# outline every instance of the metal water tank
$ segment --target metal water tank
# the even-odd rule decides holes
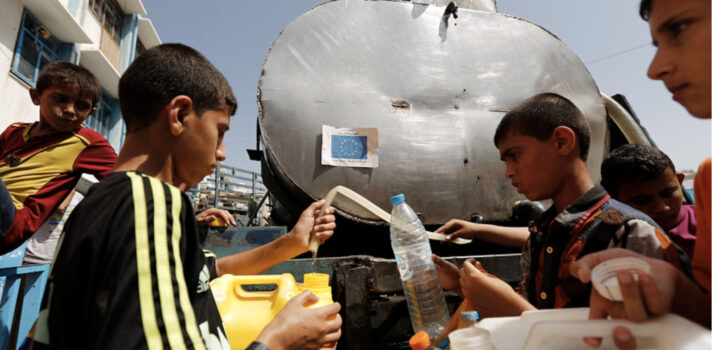
[[[274,41],[264,61],[258,92],[259,124],[263,146],[263,176],[269,189],[280,202],[303,205],[311,200],[324,197],[332,187],[344,184],[386,210],[390,210],[389,196],[404,192],[411,206],[421,213],[424,224],[442,224],[452,217],[467,219],[476,214],[488,221],[508,219],[514,202],[523,199],[504,176],[505,168],[493,143],[494,130],[505,112],[526,98],[541,92],[555,92],[572,100],[583,112],[591,126],[592,138],[588,163],[595,181],[600,180],[599,167],[608,145],[606,109],[598,88],[581,60],[558,38],[543,28],[522,19],[494,12],[442,6],[396,1],[339,0],[327,2],[310,10],[291,22]],[[378,132],[378,167],[362,168],[321,165],[322,125],[344,128],[376,128]],[[358,222],[374,223],[378,220],[368,212],[348,202],[336,200],[335,206],[340,214]]]

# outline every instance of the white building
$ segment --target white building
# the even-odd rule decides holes
[[[1,0],[0,5],[0,72],[0,102],[2,109],[0,115],[0,132],[14,122],[33,122],[39,120],[39,109],[31,101],[27,90],[35,85],[39,71],[46,63],[56,60],[65,60],[81,65],[93,73],[102,85],[103,95],[95,113],[86,120],[85,125],[99,132],[107,138],[118,153],[125,133],[118,102],[118,82],[121,75],[137,55],[146,49],[160,44],[160,40],[150,20],[144,17],[146,12],[141,0]]]

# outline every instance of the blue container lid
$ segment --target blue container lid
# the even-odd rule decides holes
[[[465,312],[461,312],[461,319],[464,321],[470,321],[470,322],[479,320],[479,316],[478,311],[463,311]]]
[[[399,195],[392,196],[391,198],[391,202],[394,206],[395,205],[405,202],[405,198],[404,194],[397,194]]]

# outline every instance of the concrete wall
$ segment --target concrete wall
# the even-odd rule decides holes
[[[0,114],[0,130],[5,130],[12,122],[32,122],[39,120],[39,108],[31,102],[28,91],[29,86],[18,78],[12,73],[12,62],[17,38],[22,19],[23,7],[19,0],[2,0],[2,5],[0,5],[0,103],[2,106],[2,111]]]

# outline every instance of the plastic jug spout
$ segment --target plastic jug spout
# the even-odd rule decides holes
[[[315,292],[330,289],[329,282],[329,275],[321,273],[305,273],[304,276],[304,288]]]

